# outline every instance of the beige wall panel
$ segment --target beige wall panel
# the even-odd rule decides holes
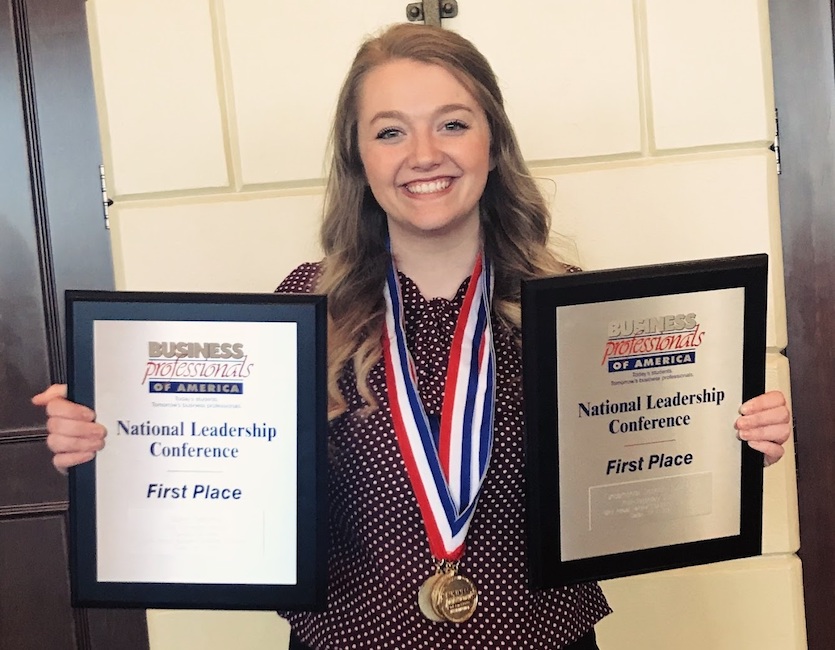
[[[165,191],[227,186],[228,182],[224,138],[213,48],[212,25],[208,0],[144,0],[140,2],[126,2],[122,0],[91,0],[91,33],[104,144],[109,170],[109,189],[112,196]]]
[[[149,647],[155,650],[275,650],[286,647],[289,637],[289,625],[274,612],[175,611],[149,610],[147,615],[149,635]]]
[[[795,555],[761,557],[626,578],[604,582],[603,588],[615,612],[597,626],[600,647],[609,650],[782,650],[805,650],[806,646],[800,561]]]
[[[460,32],[475,43],[488,59],[496,72],[505,96],[509,115],[517,131],[524,155],[529,160],[545,160],[629,153],[641,151],[641,129],[638,63],[632,2],[620,0],[555,0],[517,7],[500,0],[480,0],[476,3],[461,4],[458,18],[445,21],[445,26]]]
[[[783,348],[786,340],[785,301],[779,230],[770,228],[776,207],[768,177],[773,174],[773,158],[766,151],[734,155],[676,157],[641,163],[543,169],[534,170],[534,175],[543,179],[543,188],[553,195],[554,229],[574,240],[581,265],[588,270],[766,252],[771,260],[767,338],[768,347]]]
[[[785,456],[780,462],[764,470],[763,553],[794,553],[798,551],[800,544],[796,464],[794,442],[791,438],[785,445]],[[766,372],[766,390],[780,390],[791,400],[789,369],[789,362],[781,353],[771,352],[767,355]]]
[[[241,182],[246,185],[322,177],[327,138],[339,88],[358,46],[365,36],[386,24],[405,21],[405,3],[377,0],[348,3],[336,0],[321,0],[314,3],[265,0],[231,0],[223,3],[223,23],[228,50],[229,88],[234,95],[230,112],[238,146]]]
[[[312,195],[262,198],[243,198],[213,202],[192,202],[176,205],[150,205],[144,202],[133,207],[122,207],[114,211],[112,219],[115,262],[118,288],[127,290],[232,291],[251,292],[272,291],[290,270],[302,262],[319,260],[321,256],[317,241],[321,209],[321,195]]]
[[[765,3],[760,0],[646,0],[646,16],[652,123],[654,127],[654,145],[661,149],[739,142],[773,140],[774,119],[770,69],[770,54]]]

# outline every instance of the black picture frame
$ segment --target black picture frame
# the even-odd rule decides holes
[[[672,544],[650,544],[644,547],[580,557],[564,552],[563,535],[569,534],[561,519],[561,474],[573,459],[560,459],[560,435],[571,436],[570,432],[558,430],[559,409],[577,409],[578,417],[586,414],[579,404],[560,404],[560,382],[585,382],[584,376],[560,377],[558,354],[557,312],[565,306],[596,304],[615,305],[624,300],[680,295],[685,296],[717,290],[742,288],[744,295],[744,341],[741,353],[742,401],[764,393],[768,257],[764,254],[751,255],[600,271],[571,273],[557,277],[524,281],[522,289],[523,375],[526,418],[527,500],[530,579],[533,588],[541,589],[594,580],[607,579],[757,555],[762,551],[762,455],[740,441],[739,533]],[[589,489],[588,530],[592,530],[592,489]],[[733,436],[732,419],[723,435]],[[599,324],[588,323],[589,332]]]
[[[296,515],[294,524],[296,532],[295,582],[282,584],[247,580],[245,584],[215,582],[100,581],[97,566],[97,541],[96,460],[71,468],[69,475],[69,550],[72,605],[87,607],[116,607],[273,610],[321,610],[325,606],[327,559],[327,508],[326,297],[318,295],[72,291],[66,291],[68,371],[68,398],[96,409],[95,391],[94,324],[104,321],[154,321],[178,323],[201,322],[212,325],[228,323],[295,324],[296,391]],[[109,431],[108,439],[113,444],[114,431]]]

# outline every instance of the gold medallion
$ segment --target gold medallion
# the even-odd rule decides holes
[[[475,586],[471,580],[457,573],[457,570],[453,569],[442,575],[442,579],[434,581],[432,585],[432,603],[434,611],[444,620],[455,623],[462,623],[468,620],[476,610],[478,599],[478,594]]]
[[[432,595],[435,584],[441,579],[446,577],[443,573],[437,572],[426,580],[420,588],[418,596],[418,602],[420,610],[427,619],[434,622],[442,622],[446,620],[437,613],[433,605]]]

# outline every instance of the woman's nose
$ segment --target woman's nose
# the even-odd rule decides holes
[[[432,168],[440,164],[443,157],[443,153],[439,147],[433,133],[418,133],[413,133],[410,160],[412,167],[421,169]]]

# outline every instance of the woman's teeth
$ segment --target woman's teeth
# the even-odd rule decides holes
[[[446,189],[452,182],[448,179],[443,179],[434,181],[409,184],[405,187],[409,192],[415,194],[428,194],[438,192]]]

